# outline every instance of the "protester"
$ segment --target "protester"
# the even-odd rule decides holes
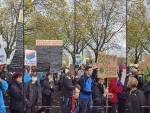
[[[74,99],[76,101],[73,103],[72,101],[72,107],[73,109],[75,105],[74,113],[79,113],[80,103],[79,95],[80,93],[80,88],[81,90],[80,85],[76,84],[74,95],[74,98],[73,97],[72,100]]]
[[[121,93],[118,93],[118,113],[125,113],[126,111],[125,104],[127,96],[126,90],[127,86],[128,77],[126,77],[123,87],[123,89]],[[117,85],[119,88],[122,84],[120,80],[117,81]]]
[[[92,94],[93,100],[93,113],[105,113],[105,107],[104,107],[106,104],[106,97],[108,93],[108,89],[107,87],[104,91],[104,84],[103,86],[104,82],[104,78],[96,78],[95,81],[93,88]]]
[[[143,92],[142,91],[137,89],[138,82],[136,78],[132,77],[130,77],[128,82],[127,84],[128,88],[127,86],[128,91],[127,89],[129,95],[126,101],[126,112],[129,113],[144,113],[144,108],[146,100]]]
[[[146,105],[144,106],[147,106],[145,109],[145,113],[149,113],[150,111],[150,107],[149,108],[148,106],[150,106],[150,77],[150,73],[149,73],[146,83],[143,85],[142,90],[143,91],[146,98]]]
[[[117,111],[117,107],[116,109],[117,105],[116,107],[118,100],[118,94],[121,93],[123,88],[121,84],[118,88],[117,83],[117,78],[110,78],[109,89],[109,93],[112,93],[113,95],[113,97],[109,99],[109,106],[111,106],[109,109],[109,113],[116,113]]]
[[[42,98],[41,87],[40,82],[37,81],[37,79],[38,79],[36,74],[34,73],[32,76],[31,81],[25,84],[24,87],[24,102],[26,110],[25,109],[26,113],[36,113],[37,109],[36,106],[41,106],[42,104]]]
[[[43,81],[43,85],[42,98],[42,103],[43,107],[47,108],[46,109],[46,113],[49,113],[52,100],[53,100],[53,98],[55,87],[53,79],[53,75],[52,77],[51,73],[48,73],[46,74],[47,78]]]
[[[84,67],[82,66],[80,66],[78,71],[78,75],[79,79],[83,74],[84,76]]]
[[[81,88],[80,93],[80,97],[79,95],[81,102],[81,106],[79,107],[81,107],[80,111],[82,112],[80,113],[92,113],[93,100],[92,99],[92,93],[93,81],[91,77],[92,73],[92,67],[88,66],[87,65],[85,69],[85,73],[82,77],[81,75],[80,82],[80,86]]]
[[[71,72],[67,71],[69,72],[66,72],[66,74],[63,79],[63,94],[64,98],[62,106],[62,113],[71,113],[72,103],[73,90],[75,89],[75,85],[74,87],[72,81],[71,76],[72,76]]]
[[[3,92],[7,90],[8,89],[8,85],[6,81],[1,78],[1,74],[0,77],[0,113],[6,113],[6,108],[4,102],[3,96]]]
[[[12,77],[13,79],[12,86],[11,84],[10,91],[10,109],[11,113],[24,113],[24,109],[23,105],[24,107],[23,102],[23,87],[22,78],[22,74],[19,72],[15,72]]]

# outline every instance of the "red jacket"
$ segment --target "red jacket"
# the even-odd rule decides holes
[[[118,101],[118,97],[117,94],[122,92],[123,88],[123,86],[122,85],[118,87],[117,85],[117,81],[116,78],[110,78],[109,89],[109,93],[112,93],[113,95],[113,97],[109,99],[110,102],[115,103]]]

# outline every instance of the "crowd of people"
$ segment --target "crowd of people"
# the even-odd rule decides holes
[[[6,113],[6,110],[4,102],[3,95],[9,93],[10,97],[10,103],[9,107],[11,113],[51,113],[50,107],[52,102],[54,101],[54,91],[58,90],[63,92],[63,102],[61,106],[61,112],[64,113],[150,113],[150,74],[144,75],[138,71],[133,70],[133,67],[127,67],[126,69],[125,63],[121,65],[118,71],[118,77],[114,78],[99,78],[97,75],[98,68],[97,70],[96,64],[89,64],[91,65],[79,66],[75,66],[75,71],[73,72],[66,68],[62,68],[59,72],[55,73],[47,72],[37,72],[29,67],[25,67],[25,73],[16,72],[12,73],[7,71],[7,66],[5,65],[1,68],[0,73],[0,113]],[[127,76],[123,85],[121,81],[123,68],[127,70]]]

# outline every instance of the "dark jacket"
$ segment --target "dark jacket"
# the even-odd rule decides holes
[[[150,97],[150,81],[148,82],[147,82],[143,85],[142,90],[144,93],[146,98],[148,98],[149,95]]]
[[[132,92],[131,96],[130,94],[127,100],[126,101],[126,113],[144,113],[144,108],[141,107],[146,105],[145,104],[146,100],[143,92],[139,90],[134,90],[136,91]]]
[[[63,95],[66,97],[71,98],[73,95],[73,91],[75,87],[74,85],[73,87],[72,80],[72,79],[67,76],[64,76],[63,85],[64,86],[63,89]]]
[[[92,94],[93,100],[93,104],[94,108],[93,109],[93,113],[101,113],[103,111],[104,112],[105,111],[104,107],[106,104],[106,98],[102,95],[104,94],[104,90],[103,85],[99,84],[100,83],[95,82],[93,87]]]
[[[10,108],[17,110],[18,110],[22,111],[22,112],[19,113],[23,113],[23,90],[23,84],[20,84],[16,81],[14,79],[10,88]]]
[[[44,94],[48,96],[51,94],[52,95],[53,95],[55,88],[54,82],[49,82],[48,78],[46,78],[43,82],[43,89],[42,94]],[[50,85],[52,85],[52,88],[50,88]]]
[[[33,103],[32,101],[33,99],[32,100],[33,95],[32,82],[33,81],[29,81],[31,82],[25,83],[24,88],[24,103],[26,107],[31,107]],[[36,82],[37,86],[38,95],[37,93],[38,98],[36,104],[34,104],[38,106],[42,105],[42,99],[41,86],[39,82]]]

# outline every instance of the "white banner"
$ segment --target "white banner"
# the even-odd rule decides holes
[[[126,69],[123,69],[121,80],[121,83],[124,85],[126,77]]]
[[[25,50],[25,65],[32,66],[36,66],[37,65],[36,56],[36,51],[34,50]]]
[[[2,36],[0,36],[0,64],[6,64],[7,63],[6,59],[7,59],[6,53],[4,49],[3,44]]]

